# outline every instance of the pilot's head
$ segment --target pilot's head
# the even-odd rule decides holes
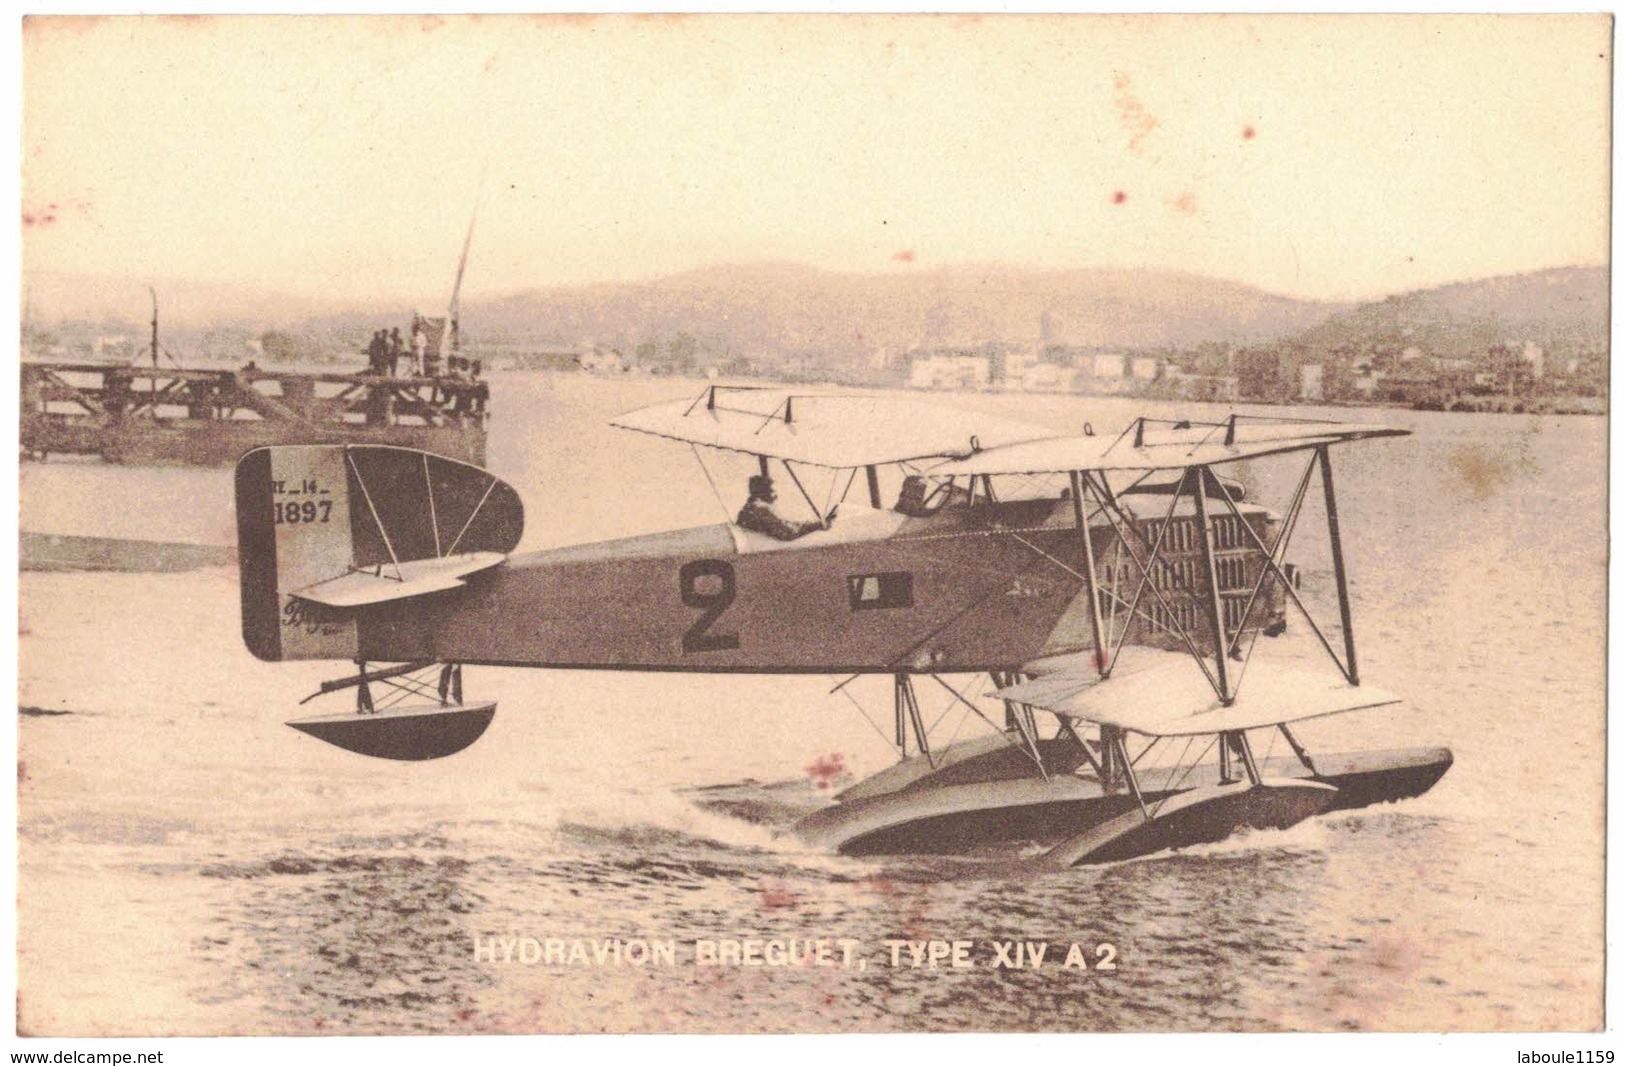
[[[776,499],[772,479],[766,475],[759,474],[752,476],[749,480],[749,492],[751,497],[771,503]]]

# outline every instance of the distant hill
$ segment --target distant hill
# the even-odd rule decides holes
[[[464,335],[475,345],[570,349],[596,342],[631,354],[643,342],[668,345],[685,334],[698,351],[747,357],[814,356],[828,367],[853,365],[881,349],[894,354],[918,347],[973,347],[991,341],[1127,348],[1192,348],[1206,343],[1269,344],[1310,352],[1417,346],[1439,356],[1480,355],[1496,344],[1544,343],[1603,351],[1607,343],[1608,277],[1606,268],[1564,268],[1449,285],[1356,305],[1291,299],[1239,283],[1180,272],[1137,269],[1034,270],[1003,266],[970,266],[875,275],[839,273],[784,263],[748,263],[703,268],[645,282],[558,287],[464,302]],[[343,308],[225,285],[191,286],[176,283],[160,288],[166,335],[186,350],[185,330],[228,330],[252,337],[272,326],[351,354],[378,325],[407,325],[412,307]],[[30,298],[53,311],[71,295],[86,301],[116,287],[119,313],[100,330],[141,335],[149,304],[144,285],[127,282],[69,285],[61,279],[30,280]]]
[[[1306,349],[1329,351],[1345,346],[1361,350],[1415,346],[1439,357],[1481,357],[1494,344],[1518,345],[1528,341],[1580,350],[1604,350],[1608,341],[1609,291],[1608,270],[1600,267],[1568,267],[1460,283],[1388,297],[1337,313],[1290,340]]]
[[[865,354],[881,348],[973,346],[990,341],[1039,342],[1046,320],[1053,343],[1128,347],[1183,346],[1209,341],[1260,342],[1299,332],[1347,306],[1283,298],[1239,283],[1176,272],[1107,269],[1043,271],[994,266],[876,275],[834,273],[796,265],[759,262],[694,270],[645,283],[592,285],[529,291],[501,299],[464,304],[464,326],[470,337],[546,338],[560,344],[599,342],[625,348],[687,332],[714,350],[730,350],[748,355],[774,353]]]
[[[463,334],[474,345],[567,349],[600,343],[630,354],[642,343],[668,346],[685,334],[700,352],[759,357],[811,356],[831,369],[855,365],[882,350],[893,354],[919,347],[971,347],[994,342],[1133,348],[1186,347],[1208,342],[1259,343],[1301,332],[1349,305],[1291,299],[1236,282],[1180,272],[1139,269],[1036,270],[994,265],[879,274],[850,274],[773,262],[709,266],[645,282],[596,284],[532,290],[497,298],[464,297]],[[291,297],[223,283],[165,283],[159,287],[166,335],[181,345],[185,332],[227,329],[249,336],[273,327],[312,343],[351,353],[379,325],[407,325],[413,308],[408,304],[340,305],[332,297],[302,303]],[[140,330],[149,305],[144,282],[31,277],[30,300],[45,317],[87,319],[94,305],[115,310],[118,332]]]

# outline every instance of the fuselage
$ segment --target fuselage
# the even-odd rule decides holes
[[[841,673],[1004,669],[1045,656],[1093,647],[1083,575],[1083,546],[1069,500],[1040,500],[951,506],[922,519],[868,508],[842,514],[830,528],[787,543],[721,524],[515,556],[452,592],[370,607],[356,617],[361,658],[374,661],[433,661],[546,667],[736,672]],[[1122,557],[1099,562],[1104,587],[1125,584],[1118,594],[1126,602],[1139,573]],[[1157,580],[1170,598],[1181,596],[1178,558]],[[1235,566],[1232,598],[1256,577],[1256,566]],[[1101,555],[1112,535],[1102,519],[1090,532]],[[1236,542],[1225,555],[1258,555]],[[1266,513],[1249,509],[1261,532]],[[1156,602],[1149,590],[1142,598],[1148,609]]]

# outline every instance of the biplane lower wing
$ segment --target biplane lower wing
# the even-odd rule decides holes
[[[1044,659],[1026,669],[1037,677],[993,691],[996,697],[1047,711],[1065,719],[1115,727],[1149,736],[1193,736],[1260,728],[1399,703],[1399,697],[1373,686],[1351,686],[1339,678],[1291,664],[1276,664],[1247,678],[1232,705],[1224,706],[1209,683],[1183,653],[1140,648],[1105,680],[1096,675],[1091,654]]]

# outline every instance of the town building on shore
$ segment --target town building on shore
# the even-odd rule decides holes
[[[914,355],[910,360],[908,384],[911,388],[960,390],[988,388],[992,381],[990,359],[984,355],[948,353]]]

